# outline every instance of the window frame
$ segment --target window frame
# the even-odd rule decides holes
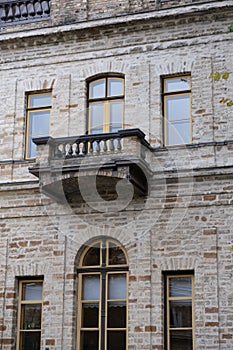
[[[17,322],[17,333],[16,350],[22,350],[22,344],[21,346],[22,336],[20,336],[24,333],[31,333],[33,332],[40,333],[40,348],[41,346],[42,327],[43,315],[43,304],[44,284],[44,280],[43,278],[33,279],[29,278],[31,279],[25,279],[19,280],[18,299],[18,306],[17,311],[18,309]],[[22,318],[23,316],[23,305],[33,305],[31,304],[36,304],[41,305],[41,322],[40,329],[35,329],[29,330],[31,329],[25,329],[21,328],[21,324],[23,320]],[[42,296],[41,300],[35,300],[31,299],[27,300],[23,300],[23,285],[28,283],[41,283],[42,285]]]
[[[50,135],[51,120],[52,100],[52,92],[51,90],[47,90],[45,91],[27,92],[25,97],[26,109],[26,125],[25,146],[25,159],[28,160],[34,160],[36,157],[30,155],[29,152],[29,145],[32,138],[36,137],[36,134],[32,134],[29,132],[31,123],[31,120],[30,113],[36,112],[47,111],[49,112],[49,128],[48,135],[49,133]],[[30,105],[30,97],[33,96],[42,96],[44,95],[50,95],[50,105],[44,106],[38,106],[34,107]]]
[[[125,331],[126,339],[126,349],[128,349],[128,295],[129,271],[127,255],[123,246],[115,240],[110,238],[100,238],[102,239],[95,240],[82,251],[77,270],[78,276],[78,309],[77,332],[77,349],[81,350],[81,332],[86,327],[82,327],[82,305],[86,301],[82,299],[83,283],[83,276],[88,275],[100,275],[100,286],[99,309],[99,316],[98,318],[99,322],[98,327],[91,327],[90,330],[98,330],[99,334],[99,341],[98,350],[107,350],[107,335],[109,330],[121,331]],[[113,274],[124,274],[126,283],[126,299],[114,299],[115,302],[121,301],[125,302],[126,312],[126,327],[108,327],[108,302],[113,301],[108,298],[108,285],[109,276]],[[107,264],[109,257],[109,251],[110,243],[112,243],[119,247],[123,252],[126,260],[126,264],[119,264],[113,265]],[[91,266],[82,266],[84,258],[89,249],[99,243],[100,243],[100,264]]]
[[[190,73],[186,73],[188,74],[179,74],[170,76],[166,76],[162,77],[162,102],[163,120],[162,125],[163,141],[163,145],[166,146],[176,146],[180,145],[191,144],[193,140],[192,139],[192,78]],[[168,135],[167,126],[167,114],[166,99],[169,97],[175,97],[177,96],[189,96],[190,100],[190,111],[189,118],[187,118],[175,120],[172,122],[179,121],[189,121],[189,142],[187,143],[175,143],[170,144],[167,140],[167,133]],[[190,89],[184,90],[166,91],[166,82],[169,80],[173,80],[178,79],[180,78],[189,78],[190,82]]]
[[[165,350],[171,350],[170,337],[170,331],[179,330],[185,330],[192,331],[192,350],[195,350],[195,276],[193,271],[185,271],[184,273],[180,272],[169,272],[164,274],[164,299],[165,303],[164,308],[164,315],[165,321],[164,336]],[[190,327],[170,327],[170,301],[174,300],[192,300],[192,326]],[[169,280],[173,278],[191,278],[192,288],[192,296],[185,296],[173,297],[169,295]]]
[[[123,74],[117,73],[113,74],[107,73],[109,74],[99,75],[87,80],[87,120],[86,124],[87,130],[87,134],[91,136],[91,129],[95,129],[95,127],[91,128],[90,117],[90,105],[99,103],[103,103],[103,133],[110,133],[110,103],[114,101],[122,101],[122,114],[121,129],[123,129],[124,121],[124,113],[125,91],[125,78]],[[108,81],[112,79],[118,80],[122,81],[122,94],[120,95],[109,96],[108,91]],[[105,85],[104,89],[105,93],[104,97],[91,98],[90,93],[91,95],[91,84],[103,80]]]

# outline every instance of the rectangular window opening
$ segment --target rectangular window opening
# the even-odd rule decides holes
[[[192,103],[191,88],[191,75],[185,75],[183,76],[177,76],[167,77],[162,79],[162,92],[163,114],[163,137],[165,146],[188,144],[192,143],[192,126],[191,107]]]
[[[188,273],[175,274],[165,274],[164,278],[165,280],[165,346],[166,350],[194,350],[194,276],[193,272]]]
[[[19,294],[18,311],[18,315],[17,350],[23,350],[27,349],[36,350],[40,350],[41,342],[41,334],[43,293],[43,279],[30,279],[26,280],[19,280]]]
[[[36,156],[36,146],[33,141],[33,138],[41,137],[45,136],[49,136],[50,132],[50,126],[51,104],[51,92],[42,92],[38,93],[31,93],[26,95],[27,103],[26,107],[27,111],[26,140],[26,150],[25,159],[34,159]]]

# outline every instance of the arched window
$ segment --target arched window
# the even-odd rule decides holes
[[[79,279],[78,308],[78,341],[77,350],[127,350],[127,301],[128,269],[126,255],[123,248],[114,240],[104,238],[95,242],[87,247],[82,254],[78,268]]]
[[[88,107],[88,134],[97,134],[105,132],[116,132],[123,128],[124,100],[124,78],[120,75],[106,75],[97,79],[89,81],[88,86],[88,99],[87,103]]]

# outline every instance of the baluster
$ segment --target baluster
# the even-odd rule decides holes
[[[90,141],[90,145],[89,152],[92,156],[94,150],[93,147],[93,142],[95,141]]]
[[[107,148],[107,140],[102,141],[104,142],[103,148],[103,152],[106,153],[108,149]]]
[[[8,20],[12,20],[14,17],[12,7],[10,4],[9,7],[7,17]]]
[[[14,12],[14,16],[17,18],[20,18],[21,16],[20,8],[18,4],[18,2],[15,6]]]
[[[40,1],[36,1],[34,7],[35,5],[35,11],[37,15],[41,16],[43,14],[43,10],[41,4],[41,2]]]
[[[121,143],[121,139],[119,138],[116,139],[117,143],[117,147],[116,147],[118,152],[120,153],[122,148]]]
[[[30,4],[29,2],[27,6],[28,10],[28,14],[31,16],[35,16],[35,11],[34,7],[33,2],[30,2]]]
[[[20,6],[21,14],[23,17],[27,17],[28,16],[27,7],[25,4],[23,4]]]
[[[114,150],[114,141],[115,140],[111,139],[109,141],[109,146],[110,152],[112,152],[113,154]]]
[[[1,6],[0,14],[1,12],[0,16],[1,20],[4,20],[5,22],[6,18],[6,10],[4,5],[2,8]]]
[[[44,13],[49,14],[50,13],[50,9],[49,2],[48,0],[44,1],[42,1],[42,8]]]
[[[80,146],[79,142],[76,142],[76,146],[75,155],[78,157],[80,153]]]

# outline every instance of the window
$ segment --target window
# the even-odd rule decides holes
[[[103,239],[96,242],[86,249],[81,257],[80,264],[78,269],[79,275],[78,334],[78,350],[127,350],[127,292],[128,268],[125,254],[123,248],[117,243],[109,239]]]
[[[26,147],[26,159],[36,158],[36,145],[32,142],[33,138],[45,136],[49,136],[50,126],[51,99],[51,93],[47,92],[48,93],[32,94],[27,95],[27,124]]]
[[[165,292],[166,296],[166,324],[167,332],[166,336],[167,350],[194,350],[194,299],[194,277],[191,273],[186,275],[166,275],[166,288]]]
[[[163,79],[163,103],[164,121],[163,125],[164,133],[164,144],[169,145],[188,144],[192,142],[191,133],[191,76],[181,76],[177,77],[167,78]]]
[[[18,318],[18,329],[17,346],[17,350],[24,350],[28,349],[33,350],[40,350],[41,336],[41,329],[42,307],[42,302],[43,280],[29,280],[25,281],[19,281],[19,295]]]
[[[122,129],[123,125],[124,96],[124,79],[120,77],[116,76],[108,76],[89,82],[88,89],[88,134],[97,134],[105,132],[116,132],[121,129]]]

